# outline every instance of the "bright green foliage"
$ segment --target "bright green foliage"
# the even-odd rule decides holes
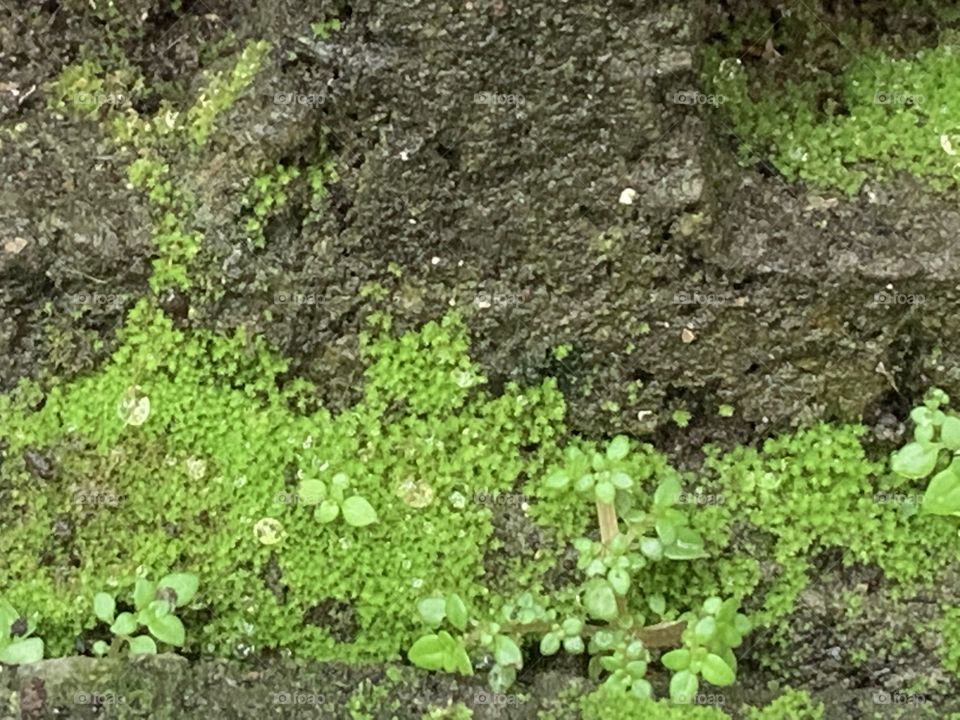
[[[175,647],[182,647],[185,642],[185,629],[183,623],[175,614],[176,610],[189,604],[198,590],[199,580],[197,576],[189,573],[173,573],[162,578],[157,584],[142,577],[137,578],[133,594],[135,613],[127,612],[116,614],[116,602],[112,595],[102,592],[97,593],[93,600],[93,610],[97,619],[110,625],[110,630],[116,639],[111,646],[100,640],[92,647],[96,655],[105,655],[108,651],[115,652],[125,643],[129,655],[156,654],[157,650],[156,640]],[[148,633],[138,634],[145,628]]]
[[[868,460],[858,439],[864,430],[857,426],[835,427],[823,424],[766,441],[761,451],[740,447],[722,457],[715,449],[709,449],[705,470],[718,479],[725,502],[714,511],[728,520],[734,516],[773,535],[772,555],[779,568],[775,583],[768,593],[762,610],[751,617],[757,625],[765,626],[788,615],[796,596],[808,584],[808,556],[830,546],[844,549],[845,562],[876,562],[888,573],[902,582],[904,589],[918,581],[934,582],[938,571],[958,554],[946,519],[916,516],[910,507],[877,500],[888,492],[904,492],[900,480],[884,475],[884,464]],[[754,548],[750,555],[768,552],[765,545]],[[754,580],[738,593],[752,590]]]
[[[186,113],[186,131],[196,147],[202,146],[212,130],[218,116],[231,106],[250,85],[267,57],[271,46],[267,41],[251,41],[244,49],[231,70],[212,74],[209,78],[206,86],[191,108]]]
[[[329,523],[340,517],[351,526],[364,527],[377,521],[377,514],[368,501],[359,495],[346,496],[346,491],[349,486],[349,478],[343,473],[337,473],[330,479],[329,486],[322,479],[302,480],[299,486],[298,496],[301,503],[306,506],[317,505],[316,518],[321,523]]]
[[[614,717],[620,720],[729,720],[729,716],[718,708],[697,705],[679,704],[666,700],[656,701],[637,697],[630,693],[603,685],[595,691],[585,696],[581,702],[582,720],[609,720]]]
[[[449,706],[441,708],[435,708],[422,715],[422,720],[473,720],[474,716],[472,711],[468,707],[461,703],[456,703]]]
[[[938,624],[938,628],[943,640],[939,649],[942,665],[956,676],[960,678],[960,607],[948,607]]]
[[[251,235],[254,247],[263,247],[265,243],[263,229],[266,220],[275,212],[286,205],[289,199],[285,189],[294,179],[300,176],[300,170],[296,166],[286,167],[280,163],[272,172],[254,177],[243,204],[254,214],[246,220],[246,229]]]
[[[17,665],[37,662],[43,659],[44,653],[44,644],[41,638],[31,637],[36,629],[36,618],[25,618],[4,598],[0,596],[0,664]]]
[[[341,27],[341,21],[335,18],[330,20],[322,21],[311,23],[310,27],[316,38],[320,40],[324,40],[328,39],[331,33],[340,29]]]
[[[746,720],[824,720],[825,712],[823,704],[815,701],[804,691],[788,690],[768,705],[762,708],[745,708]]]
[[[0,433],[8,444],[0,471],[0,486],[12,488],[0,510],[0,587],[9,588],[9,600],[37,610],[53,654],[64,654],[90,622],[91,594],[131,586],[139,575],[159,576],[185,566],[203,578],[209,620],[188,631],[185,649],[227,654],[284,647],[302,658],[387,659],[410,647],[421,633],[410,612],[419,599],[455,590],[469,606],[485,593],[483,556],[492,534],[491,510],[481,503],[457,502],[479,493],[509,492],[518,476],[541,477],[562,433],[563,401],[552,379],[524,390],[512,384],[495,399],[481,388],[485,380],[466,354],[469,340],[455,315],[395,338],[387,334],[363,334],[362,352],[369,363],[363,402],[334,416],[326,410],[304,411],[316,391],[308,382],[279,380],[287,366],[260,341],[240,329],[227,338],[206,331],[183,332],[147,300],[132,310],[119,338],[122,345],[99,373],[53,387],[38,410],[38,388],[25,382],[12,397],[0,399]],[[349,496],[358,495],[376,509],[377,522],[360,526],[317,522],[316,507],[297,502],[297,475],[330,487],[337,472],[349,478]],[[57,482],[40,482],[31,473],[24,454],[37,447],[56,461]],[[331,602],[349,609],[347,626],[327,626],[325,613],[314,609]],[[60,517],[77,518],[68,542],[51,543],[52,528]],[[428,504],[404,502],[409,479],[431,488]],[[82,498],[110,492],[121,502],[82,505]],[[271,545],[254,531],[271,519]],[[363,525],[365,509],[345,515]],[[130,408],[150,408],[133,423]]]
[[[900,476],[910,479],[921,479],[933,475],[924,495],[921,507],[923,512],[938,515],[960,515],[960,417],[954,412],[945,412],[942,408],[949,404],[949,397],[941,390],[933,388],[926,395],[923,404],[913,409],[910,416],[915,425],[913,441],[891,455],[891,469]]]
[[[699,677],[716,686],[730,686],[735,680],[737,664],[733,649],[740,646],[743,636],[751,630],[751,624],[747,617],[738,612],[739,603],[734,599],[723,600],[718,597],[711,597],[705,601],[699,611],[685,614],[687,626],[683,634],[683,647],[664,654],[661,658],[662,665],[675,672],[670,685],[671,699],[677,702],[690,702],[699,688]]]
[[[114,110],[130,107],[132,99],[144,89],[144,79],[135,67],[126,61],[120,62],[115,70],[107,71],[98,60],[87,58],[78,63],[66,66],[55,79],[46,86],[48,108],[57,111],[67,111],[75,117],[97,118],[103,109]]]
[[[890,57],[876,47],[864,47],[852,28],[849,35],[831,22],[827,34],[822,18],[808,16],[794,23],[805,23],[806,42],[789,36],[790,18],[776,28],[775,42],[782,40],[790,46],[784,63],[800,56],[811,56],[806,64],[785,75],[769,63],[744,61],[741,40],[752,45],[755,40],[737,37],[725,49],[711,48],[706,65],[710,94],[722,98],[721,110],[730,115],[744,158],[768,158],[788,179],[800,179],[820,187],[837,187],[853,195],[867,178],[889,179],[894,171],[906,171],[926,178],[937,188],[953,186],[960,180],[960,133],[960,54],[954,37],[944,34],[938,47],[921,49],[908,58]],[[834,63],[816,70],[816,56],[832,46],[852,49],[839,72]],[[770,30],[766,23],[762,36]]]

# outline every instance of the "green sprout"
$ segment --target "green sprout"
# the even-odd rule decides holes
[[[35,631],[35,619],[29,619],[20,615],[8,601],[0,596],[0,664],[19,665],[41,661],[44,655],[44,644],[41,638],[32,636]]]
[[[94,643],[93,650],[96,655],[116,654],[123,645],[127,645],[129,657],[157,653],[156,640],[178,648],[185,644],[185,631],[183,623],[175,614],[176,610],[188,604],[196,594],[199,582],[197,575],[186,573],[176,573],[165,576],[155,584],[141,577],[136,582],[133,597],[136,612],[122,612],[116,615],[116,599],[106,592],[98,592],[93,599],[94,613],[99,620],[110,625],[110,630],[114,637],[110,645],[101,640]],[[145,626],[147,632],[142,631]]]

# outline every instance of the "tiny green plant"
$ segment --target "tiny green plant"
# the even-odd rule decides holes
[[[310,506],[318,506],[315,513],[317,520],[324,524],[332,522],[341,516],[347,524],[356,527],[363,527],[377,522],[378,518],[376,511],[364,497],[354,494],[347,497],[346,492],[350,484],[349,476],[341,472],[335,474],[331,479],[328,486],[324,481],[316,479],[301,480],[298,492],[299,499],[302,504]]]
[[[35,629],[35,619],[23,617],[6,599],[0,597],[0,664],[18,665],[37,662],[43,659],[44,653],[44,645],[42,639],[33,636]]]
[[[589,674],[611,688],[645,698],[652,696],[652,686],[646,678],[652,650],[684,646],[663,656],[662,663],[676,673],[671,683],[671,699],[688,703],[696,695],[700,677],[714,685],[727,686],[735,680],[736,660],[732,651],[750,629],[750,621],[738,611],[738,600],[709,597],[700,609],[670,620],[662,594],[645,592],[635,584],[638,573],[652,563],[667,560],[690,560],[706,557],[701,536],[689,526],[687,516],[675,507],[683,491],[676,472],[663,475],[649,503],[633,474],[628,437],[617,436],[601,451],[569,445],[562,461],[543,482],[549,493],[573,492],[595,506],[600,538],[581,537],[573,541],[584,580],[578,592],[577,612],[559,612],[529,591],[501,608],[498,618],[474,619],[457,593],[423,598],[418,607],[421,618],[434,631],[417,639],[407,655],[411,662],[426,669],[473,674],[470,650],[486,650],[495,661],[487,681],[498,692],[511,686],[523,664],[522,644],[530,636],[538,637],[541,655],[554,655],[562,649],[569,654],[590,654]],[[647,626],[641,608],[651,611],[661,622]],[[445,621],[451,629],[440,629]]]
[[[891,468],[896,474],[909,479],[921,479],[932,476],[921,503],[921,512],[939,515],[960,515],[960,418],[953,412],[947,412],[943,410],[950,402],[949,395],[937,388],[932,388],[926,394],[922,404],[911,411],[910,416],[914,424],[914,439],[891,455]]]
[[[133,597],[136,612],[123,612],[116,614],[116,601],[113,595],[103,592],[96,593],[93,600],[94,613],[99,620],[110,625],[110,630],[114,637],[109,645],[104,641],[97,641],[92,648],[96,655],[116,654],[126,645],[129,656],[157,653],[157,641],[176,647],[183,647],[185,640],[185,627],[175,612],[190,603],[198,590],[199,580],[194,573],[175,573],[164,576],[157,584],[141,577],[136,581]]]

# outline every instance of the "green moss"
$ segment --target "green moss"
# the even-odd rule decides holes
[[[417,630],[416,600],[433,592],[455,590],[474,604],[484,597],[483,554],[491,533],[491,509],[477,502],[454,508],[448,498],[509,490],[518,475],[539,476],[562,430],[563,402],[552,381],[524,390],[513,387],[495,399],[482,390],[484,379],[465,353],[468,344],[463,327],[454,316],[399,337],[365,335],[362,351],[370,364],[363,403],[335,417],[325,410],[302,414],[314,390],[304,381],[277,386],[286,364],[240,329],[231,337],[182,332],[146,300],[133,310],[122,333],[122,345],[101,373],[53,388],[38,412],[31,412],[37,390],[27,384],[1,407],[3,434],[9,444],[1,474],[12,489],[2,510],[0,549],[10,560],[0,572],[0,586],[12,588],[9,599],[41,614],[42,632],[54,654],[68,652],[76,635],[91,626],[90,601],[94,591],[129,586],[137,575],[189,570],[200,574],[206,618],[194,621],[188,636],[192,649],[224,654],[276,646],[300,656],[348,659],[391,658],[410,645]],[[354,488],[375,506],[381,522],[363,529],[320,525],[311,509],[295,503],[297,477],[325,478],[335,472],[347,472]],[[24,456],[29,448],[41,448],[57,463],[57,484],[36,483]],[[139,427],[125,424],[117,405],[133,390],[150,401],[150,417]],[[424,507],[407,506],[400,490],[411,477],[432,488],[434,501]],[[260,544],[253,527],[265,517],[280,522],[286,537],[278,546]],[[63,517],[73,524],[67,537],[51,545],[50,534]],[[120,503],[87,505],[85,499],[108,493]],[[191,626],[190,610],[182,618]]]
[[[851,194],[857,192],[867,178],[889,180],[894,172],[905,171],[925,178],[936,188],[954,187],[960,179],[960,166],[956,156],[960,149],[960,56],[952,30],[944,32],[939,47],[912,49],[900,58],[872,45],[874,31],[867,21],[841,20],[826,22],[804,8],[783,19],[773,30],[772,42],[780,56],[754,61],[742,48],[764,46],[754,38],[769,36],[769,21],[760,22],[764,31],[751,35],[751,21],[731,31],[730,43],[708,50],[705,69],[711,94],[732,122],[745,160],[769,159],[789,180],[801,179],[819,187],[836,187]]]
[[[422,720],[473,720],[474,715],[472,711],[462,703],[457,703],[443,708],[435,708],[422,715]]]
[[[802,691],[788,690],[775,700],[763,708],[744,708],[747,720],[824,720],[824,708],[822,703],[816,702],[807,693]]]
[[[960,677],[960,607],[948,607],[938,625],[939,630],[942,637],[942,643],[939,650],[942,665],[956,676]]]
[[[658,702],[646,699],[641,699],[631,694],[612,691],[602,687],[583,698],[581,705],[582,713],[582,720],[609,720],[609,718],[621,718],[625,720],[729,720],[729,716],[717,707],[677,704],[664,700]]]

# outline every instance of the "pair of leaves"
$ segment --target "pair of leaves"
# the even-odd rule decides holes
[[[457,629],[461,631],[466,630],[468,619],[468,611],[463,601],[457,593],[451,593],[444,598],[435,596],[422,599],[418,603],[418,612],[425,623],[432,627],[438,627],[446,618]]]
[[[436,634],[431,634],[420,637],[413,645],[408,652],[408,659],[415,665],[422,668],[435,671],[456,672],[465,675],[474,675],[473,667],[462,641],[441,630]]]

